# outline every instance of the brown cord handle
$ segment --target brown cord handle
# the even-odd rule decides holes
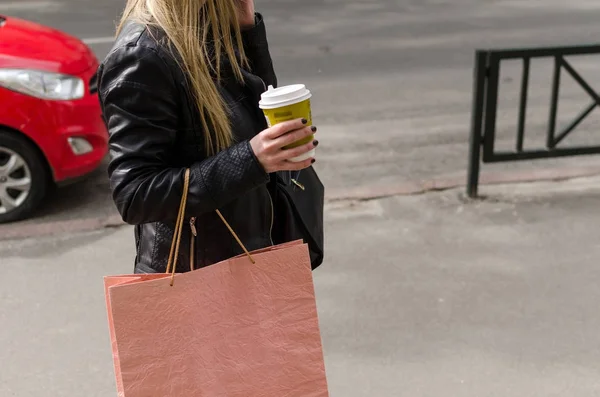
[[[189,189],[190,179],[190,169],[186,169],[184,177],[184,184],[181,201],[173,237],[167,265],[166,274],[171,273],[171,286],[173,286],[175,277],[183,227]],[[217,208],[216,213],[223,222],[242,249],[253,265],[256,263],[238,236],[219,210]],[[192,262],[194,259],[192,255],[190,257],[190,269],[194,269],[194,265]]]

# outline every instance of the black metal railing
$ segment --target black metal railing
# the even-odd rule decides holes
[[[477,50],[475,56],[473,102],[467,187],[467,195],[472,198],[477,197],[481,163],[492,163],[595,154],[600,154],[600,146],[584,146],[564,148],[557,147],[600,103],[600,96],[581,76],[564,57],[570,56],[600,54],[600,45],[590,45],[586,46],[506,50]],[[525,150],[524,145],[531,58],[554,58],[554,66],[548,125],[546,135],[546,147],[542,149]],[[523,64],[518,120],[514,151],[496,151],[495,146],[500,70],[502,60],[522,60]],[[594,100],[576,118],[563,129],[557,132],[557,114],[561,81],[561,74],[564,69],[589,95]]]

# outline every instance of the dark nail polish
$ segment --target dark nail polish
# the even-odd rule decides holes
[[[313,164],[317,161],[315,159],[312,159],[311,163]]]
[[[314,133],[315,132],[317,131],[317,127],[316,126],[312,126],[311,129]]]
[[[308,120],[306,119],[302,119],[302,124],[306,125],[308,122]]]
[[[313,144],[315,147],[319,145],[319,141],[318,140],[314,140],[313,143]]]

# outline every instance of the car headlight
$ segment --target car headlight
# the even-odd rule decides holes
[[[0,69],[0,85],[8,89],[39,98],[49,100],[71,100],[83,98],[85,91],[85,85],[83,80],[77,77],[54,73],[31,70],[17,69]]]

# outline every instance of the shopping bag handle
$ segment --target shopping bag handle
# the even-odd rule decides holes
[[[174,281],[178,258],[184,221],[190,182],[190,169],[186,169],[184,177],[184,184],[181,201],[179,209],[174,233],[170,250],[166,272],[166,274],[171,273],[171,286],[174,286]],[[216,213],[223,222],[249,259],[252,264],[256,264],[252,256],[244,245],[241,240],[219,210],[217,208]],[[190,264],[190,268],[193,268],[193,264]],[[190,261],[194,260],[190,256]]]

